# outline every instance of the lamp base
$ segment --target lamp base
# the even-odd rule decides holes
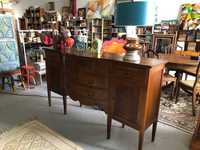
[[[126,51],[126,53],[124,57],[124,60],[128,60],[136,62],[136,61],[139,62],[140,62],[141,58],[140,57],[139,52],[142,48],[142,44],[141,46],[137,38],[132,38],[134,39],[129,39],[127,43],[128,44],[125,44],[124,48]]]
[[[141,58],[139,54],[139,51],[137,50],[133,50],[135,51],[127,51],[127,52],[124,57],[124,60],[127,60],[136,62],[140,62]]]

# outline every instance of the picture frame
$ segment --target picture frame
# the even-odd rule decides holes
[[[84,20],[86,17],[86,8],[79,8],[78,11],[78,17],[82,17]]]
[[[152,47],[155,52],[160,53],[173,53],[175,50],[176,38],[176,34],[153,34],[153,43]]]
[[[67,6],[63,6],[65,7],[62,7],[62,18],[65,19],[69,18],[71,13],[71,8]]]

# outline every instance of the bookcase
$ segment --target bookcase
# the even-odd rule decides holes
[[[136,30],[137,35],[140,36],[145,36],[147,34],[151,33],[152,35],[153,31],[153,26],[138,26]]]
[[[112,19],[112,36],[116,36],[120,33],[121,35],[121,33],[126,35],[126,30],[124,26],[119,26],[115,25],[115,18],[113,14]]]
[[[178,28],[177,24],[170,24],[165,23],[161,24],[155,24],[154,27],[153,32],[156,33],[161,34],[159,33],[170,34],[176,34],[176,32],[178,29]]]
[[[184,47],[184,50],[188,50],[196,52],[199,52],[200,50],[200,30],[179,30],[178,33],[177,44],[178,44]]]
[[[62,22],[62,26],[64,26],[64,27],[69,29],[70,30],[72,35],[74,36],[80,34],[77,32],[80,32],[84,30],[84,28],[86,32],[87,30],[87,20],[82,18],[76,17],[77,18],[73,17],[75,18],[70,18],[66,20],[63,20]]]
[[[54,29],[55,30],[59,28],[58,13],[58,12],[53,10],[51,11],[45,11],[45,14],[43,22],[42,29]]]
[[[112,30],[112,34],[125,33],[126,35],[126,31],[125,27],[121,27],[113,25]]]
[[[152,38],[153,30],[153,26],[138,26],[136,29],[136,33],[140,40],[144,40],[145,41],[151,42]]]
[[[31,7],[27,9],[26,10],[23,17],[20,20],[19,18],[20,28],[22,30],[30,30],[30,29],[34,30],[51,29],[58,29],[58,17],[57,11],[45,11],[44,8],[39,8],[41,7],[35,8]]]
[[[45,10],[44,9],[39,7],[35,9],[36,8],[31,7],[27,9],[24,14],[24,18],[26,18],[27,29],[41,29],[42,24],[44,19],[45,14]]]
[[[103,26],[103,38],[104,40],[108,39],[108,40],[112,38],[113,28],[113,23],[112,19],[104,19]]]
[[[95,40],[93,39],[97,38],[103,41],[104,36],[103,31],[104,33],[104,19],[101,19],[97,18],[95,19],[88,19],[87,22],[89,32],[88,33],[88,46],[91,46],[91,43]]]
[[[124,33],[126,32],[125,27],[115,26],[114,22],[114,18],[103,18],[99,19],[95,18],[97,19],[91,19],[87,20],[87,24],[89,32],[88,37],[89,46],[91,42],[92,43],[95,38],[98,38],[102,40],[102,41],[106,40],[110,40],[114,35],[115,38],[118,34],[119,33]]]

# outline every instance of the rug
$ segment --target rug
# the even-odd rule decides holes
[[[0,136],[0,150],[84,150],[78,146],[67,139],[63,137],[57,133],[53,131],[46,126],[39,122],[35,120],[27,123],[21,126],[15,128],[1,135]]]
[[[170,99],[169,95],[170,95],[169,91],[171,91],[168,89],[164,89],[166,90],[162,91],[161,98],[160,106],[159,119],[160,122],[167,124],[188,133],[193,133],[196,123],[196,116],[195,118],[192,114],[192,96],[185,92],[181,90],[180,93],[178,100],[179,98],[179,100],[177,104],[175,104],[175,99],[171,100]],[[197,113],[196,113],[197,115],[200,109],[199,105],[197,103],[197,107],[196,109]]]

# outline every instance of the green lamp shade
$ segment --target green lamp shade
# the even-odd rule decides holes
[[[119,26],[133,26],[148,25],[152,25],[154,21],[154,15],[153,11],[155,10],[150,3],[143,1],[138,1],[134,2],[129,2],[121,3],[117,4],[116,13],[115,11],[115,15],[116,21],[115,19],[115,24]]]

